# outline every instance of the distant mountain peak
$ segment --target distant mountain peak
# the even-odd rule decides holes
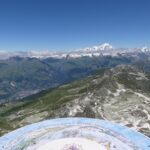
[[[110,44],[108,43],[104,43],[98,46],[89,47],[82,49],[78,50],[81,51],[86,52],[90,52],[101,51],[114,49],[112,48],[114,47]]]
[[[142,48],[141,51],[144,52],[150,52],[150,48],[149,48],[146,46]]]
[[[111,49],[113,49],[113,46],[112,45],[108,43],[105,43],[101,45],[98,47],[102,50]]]

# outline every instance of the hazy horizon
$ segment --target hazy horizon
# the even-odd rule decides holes
[[[62,52],[66,53],[64,52],[68,53],[66,52],[72,52],[85,49],[88,48],[92,48],[96,46],[101,46],[105,44],[110,44],[113,48],[114,49],[137,49],[135,48],[139,49],[146,48],[147,47],[149,50],[150,46],[149,48],[147,45],[143,45],[142,47],[122,47],[124,46],[117,47],[111,44],[112,43],[108,43],[104,42],[106,43],[102,43],[95,45],[90,45],[83,47],[79,47],[75,49],[62,50],[50,49],[35,49],[21,50],[5,50],[7,49],[3,50],[5,49],[0,49],[0,52],[11,52],[9,53],[18,52],[53,52],[51,53],[55,52],[53,53],[57,52],[55,53],[60,52],[64,53]]]

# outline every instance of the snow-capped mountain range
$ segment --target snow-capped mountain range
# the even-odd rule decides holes
[[[89,47],[72,51],[68,52],[59,52],[45,51],[34,51],[22,52],[17,52],[1,51],[0,49],[0,59],[7,59],[11,57],[16,57],[16,56],[20,57],[24,57],[37,58],[43,59],[52,57],[53,58],[65,58],[69,57],[74,58],[86,57],[107,56],[115,56],[127,54],[132,53],[150,53],[150,48],[146,47],[140,48],[115,48],[111,45],[109,43],[105,43],[98,46]]]

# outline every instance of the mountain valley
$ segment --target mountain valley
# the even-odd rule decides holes
[[[119,64],[131,64],[134,59],[122,56],[118,57],[104,56],[106,57],[95,57],[91,58],[87,57],[77,58],[68,58],[60,59],[50,58],[44,59],[32,58],[12,57],[8,59],[4,60],[0,60],[0,103],[4,103],[5,102],[18,100],[30,95],[34,94],[47,89],[56,87],[61,85],[87,76],[92,74],[97,70],[101,68],[108,67],[114,67]]]
[[[122,124],[139,131],[143,133],[148,136],[150,136],[150,93],[149,95],[150,87],[150,74],[140,70],[136,67],[132,65],[120,65],[114,68],[106,68],[101,69],[94,74],[82,79],[72,82],[74,83],[65,84],[53,89],[47,90],[31,96],[21,101],[16,102],[12,102],[6,103],[1,105],[0,114],[0,130],[1,134],[3,134],[20,127],[43,120],[51,118],[70,117],[83,117],[98,118],[108,120]]]

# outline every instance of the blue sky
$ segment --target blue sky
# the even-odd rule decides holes
[[[117,47],[141,47],[146,45],[150,47],[150,0],[0,0],[0,50],[18,51],[35,50],[70,50],[94,45],[98,45],[105,42],[108,42]]]

